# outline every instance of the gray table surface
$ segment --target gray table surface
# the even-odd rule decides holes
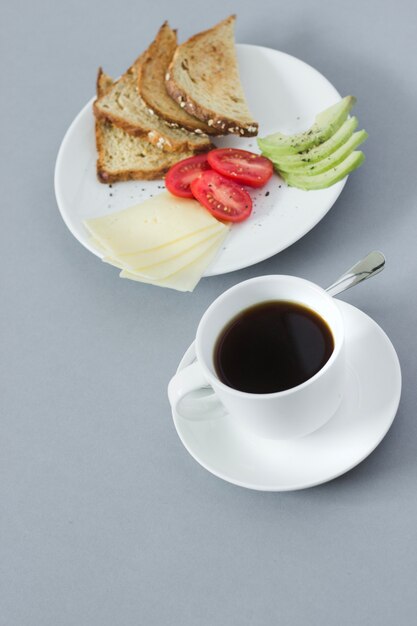
[[[118,4],[69,0],[65,3],[17,1],[2,4],[0,50],[3,70],[1,91],[2,203],[1,251],[2,262],[0,469],[0,626],[228,626],[263,625],[298,626],[407,625],[415,623],[417,556],[416,294],[417,243],[415,123],[417,104],[415,2],[267,1],[145,3],[121,0]],[[57,210],[53,186],[54,159],[67,126],[92,94],[98,64],[117,76],[145,45],[166,17],[186,37],[233,12],[238,12],[237,41],[274,47],[303,59],[324,73],[342,93],[358,95],[357,114],[370,135],[365,166],[352,177],[333,209],[313,231],[283,253],[243,271],[204,280],[192,295],[118,280],[117,274],[84,249],[67,230]],[[200,315],[216,296],[242,279],[273,272],[303,276],[324,285],[372,248],[383,249],[389,261],[384,274],[343,296],[373,317],[392,338],[403,367],[403,396],[394,426],[377,450],[362,464],[338,480],[310,490],[280,494],[252,492],[223,482],[202,469],[184,450],[175,432],[165,391],[168,380],[193,337]]]

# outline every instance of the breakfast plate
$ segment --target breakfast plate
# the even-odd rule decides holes
[[[173,412],[174,424],[181,441],[190,454],[197,462],[214,475],[236,485],[261,491],[289,491],[303,489],[324,483],[344,474],[365,459],[380,443],[388,431],[396,415],[401,393],[401,371],[397,355],[390,341],[379,325],[363,312],[349,304],[338,301],[345,323],[347,378],[342,404],[334,416],[322,427],[311,434],[297,439],[282,441],[261,438],[236,425],[236,415],[234,421],[215,403],[204,418],[185,418]],[[193,343],[181,360],[178,371],[191,364],[196,357]]]
[[[313,123],[315,115],[341,99],[339,93],[323,75],[301,60],[282,52],[259,46],[237,44],[237,52],[242,82],[250,109],[259,123],[259,137],[278,131],[290,134],[305,130]],[[205,276],[216,275],[240,269],[252,265],[276,254],[300,239],[322,219],[334,204],[346,183],[345,179],[326,189],[315,191],[305,191],[289,187],[275,174],[263,189],[251,191],[254,208],[249,220],[233,226],[220,252],[205,272]],[[165,188],[162,180],[150,181],[132,181],[108,185],[98,182],[96,175],[96,155],[92,99],[80,112],[70,126],[61,144],[55,167],[55,190],[58,206],[66,225],[78,241],[94,254],[102,259],[102,252],[94,245],[83,223],[84,219],[102,216],[131,206],[158,194]],[[218,147],[228,146],[257,151],[256,138],[225,137],[214,139]]]

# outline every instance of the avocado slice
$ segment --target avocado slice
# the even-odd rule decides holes
[[[309,130],[293,135],[285,135],[281,133],[276,133],[257,140],[259,148],[268,157],[268,151],[273,151],[275,155],[282,154],[296,154],[307,150],[313,147],[321,144],[331,137],[341,126],[345,121],[356,100],[353,96],[347,96],[339,102],[325,110],[317,115],[314,123]]]
[[[313,163],[306,162],[296,165],[287,165],[280,163],[274,164],[277,170],[301,176],[306,175],[316,175],[320,173],[325,172],[335,166],[343,162],[348,155],[367,139],[368,135],[364,129],[355,133],[342,145],[336,150],[328,156],[320,161]]]
[[[343,124],[329,139],[320,145],[300,154],[292,155],[276,155],[272,152],[268,155],[277,167],[278,170],[289,171],[293,171],[296,167],[303,168],[307,165],[318,162],[327,157],[335,151],[346,142],[350,139],[358,124],[358,119],[355,117],[349,117]]]
[[[294,187],[305,190],[312,190],[323,189],[328,187],[343,179],[350,173],[361,165],[365,159],[364,153],[360,151],[353,151],[340,164],[323,173],[315,175],[301,175],[280,173],[288,185]]]

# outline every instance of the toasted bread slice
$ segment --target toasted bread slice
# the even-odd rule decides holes
[[[113,79],[107,74],[103,71],[101,67],[98,70],[96,82],[96,94],[98,98],[102,97],[111,88],[114,83]]]
[[[98,153],[97,166],[97,175],[100,182],[108,183],[131,180],[149,180],[159,178],[177,161],[193,155],[191,151],[167,153],[152,145],[146,138],[132,136],[122,129],[115,126],[106,120],[96,119],[96,144]],[[97,97],[102,97],[112,88],[113,80],[100,69],[97,78]]]
[[[257,135],[258,125],[253,119],[248,109],[239,76],[234,40],[234,28],[235,16],[231,16],[211,29],[194,36],[178,47],[169,66],[166,78],[167,93],[189,113],[225,134],[230,133],[245,136]]]
[[[94,102],[94,113],[98,119],[104,119],[134,136],[141,136],[164,151],[168,152],[190,150],[197,152],[210,149],[211,145],[208,136],[204,134],[195,134],[183,129],[171,127],[152,111],[147,106],[139,95],[137,87],[137,67],[138,59],[130,69],[101,97]]]
[[[157,34],[155,39],[139,60],[137,64],[138,82],[138,90],[141,97],[151,110],[171,125],[189,130],[197,133],[218,134],[217,129],[188,114],[184,109],[171,98],[167,92],[165,82],[165,76],[177,46],[177,38],[176,31],[169,26],[168,22],[164,22]]]

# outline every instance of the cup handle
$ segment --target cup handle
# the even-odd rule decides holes
[[[175,374],[169,383],[168,388],[168,395],[170,403],[174,411],[182,417],[189,419],[198,420],[223,416],[226,411],[216,395],[213,389],[206,379],[199,363],[196,361]]]

